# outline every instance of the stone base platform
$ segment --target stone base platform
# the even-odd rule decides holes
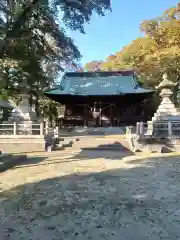
[[[134,151],[139,151],[152,153],[153,152],[162,152],[160,153],[167,152],[180,152],[180,139],[174,138],[169,139],[167,138],[156,138],[150,137],[152,138],[143,138],[133,141]]]
[[[45,140],[43,134],[42,136],[30,135],[0,135],[0,150],[1,148],[4,152],[11,153],[21,153],[43,151],[45,150]]]

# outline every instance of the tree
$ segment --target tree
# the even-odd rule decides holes
[[[1,95],[14,97],[18,100],[18,95],[20,92],[20,84],[24,81],[28,85],[31,105],[35,95],[36,107],[40,111],[41,106],[37,106],[45,102],[42,94],[43,89],[52,86],[58,75],[59,71],[63,71],[66,67],[70,65],[78,69],[77,64],[80,58],[80,53],[72,40],[67,36],[63,26],[64,25],[74,30],[78,30],[84,33],[84,23],[89,21],[93,12],[104,15],[106,11],[110,9],[110,2],[106,0],[85,1],[81,0],[54,0],[50,2],[47,0],[18,0],[14,1],[2,0],[0,8],[0,77]],[[46,99],[47,105],[51,106],[52,104]]]
[[[64,110],[62,106],[60,105],[62,104],[56,103],[56,102],[49,99],[43,96],[43,97],[40,98],[39,103],[39,109],[40,113],[43,118],[43,119],[47,119],[50,124],[52,125],[56,120],[59,116],[60,115],[64,113]]]
[[[180,27],[179,23],[180,17],[180,9],[178,4],[178,7],[169,9],[164,12],[162,16],[156,19],[157,20],[146,21],[142,23],[141,28],[145,34],[151,38],[155,46],[155,51],[153,51],[146,62],[146,66],[147,64],[151,65],[152,75],[156,82],[159,82],[157,76],[162,74],[163,72],[167,72],[169,77],[172,80],[176,81],[180,79],[179,71],[180,61],[180,49],[179,51],[180,43]],[[154,74],[155,71],[156,77]]]
[[[173,81],[178,81],[180,84],[180,16],[180,3],[177,7],[171,8],[166,10],[161,16],[154,19],[144,21],[140,26],[141,31],[144,33],[144,37],[136,39],[127,46],[120,51],[113,55],[110,55],[101,65],[101,70],[113,70],[128,69],[130,68],[135,70],[141,82],[146,86],[154,88],[162,80],[162,76],[165,71],[168,75],[169,79]],[[178,84],[174,92],[174,99],[176,104],[180,106],[180,98],[178,97],[180,94],[180,88]]]
[[[101,69],[105,70],[108,69],[110,70],[133,69],[137,71],[141,69],[142,67],[142,65],[148,54],[151,54],[154,50],[154,45],[153,47],[152,40],[148,37],[142,37],[144,38],[139,38],[135,40],[130,44],[122,49],[121,51],[116,53],[115,55],[108,57],[106,61],[101,64]]]
[[[110,0],[96,0],[92,1],[90,0],[86,1],[80,0],[52,0],[50,4],[48,0],[25,0],[27,1],[20,0],[21,5],[17,4],[18,11],[15,17],[8,22],[8,28],[6,31],[5,35],[2,40],[0,46],[0,57],[4,56],[9,45],[13,39],[21,35],[21,31],[25,24],[29,19],[32,15],[34,11],[38,11],[39,9],[45,11],[51,12],[54,17],[61,13],[62,17],[62,21],[64,22],[66,26],[74,30],[79,30],[84,34],[84,23],[90,21],[93,11],[100,15],[104,15],[106,11],[110,9]],[[5,12],[9,12],[8,5],[6,0],[2,0],[1,2],[0,15],[3,16]],[[3,17],[0,18],[0,23],[3,22]],[[12,3],[16,4],[15,2]],[[58,20],[57,16],[56,19]]]
[[[144,37],[135,40],[119,52],[118,52],[113,56],[108,57],[107,60],[102,63],[101,68],[105,70],[109,69],[113,70],[133,68],[137,73],[144,84],[153,87],[158,84],[162,77],[163,72],[167,72],[169,76],[172,80],[176,80],[179,76],[179,67],[180,53],[179,49],[180,45],[180,27],[179,23],[180,17],[180,8],[179,6],[176,8],[171,8],[167,10],[159,17],[155,19],[149,20],[143,22],[140,27],[142,32],[144,33]]]
[[[30,103],[32,103],[33,95],[36,99],[37,113],[38,111],[38,101],[42,96],[43,89],[46,87],[50,87],[54,82],[59,71],[63,69],[68,62],[75,64],[80,57],[80,53],[70,38],[67,37],[63,29],[60,28],[56,22],[54,17],[50,11],[45,11],[41,9],[35,9],[31,16],[21,29],[21,33],[19,37],[14,38],[10,43],[5,55],[0,59],[1,89],[1,95],[5,95],[7,94],[17,100],[20,89],[20,84],[25,81],[29,89],[30,99]],[[4,14],[1,31],[2,35],[6,30],[8,20],[12,18],[16,15],[15,7],[19,6],[18,1],[13,6],[12,1],[8,8],[13,10]]]
[[[91,72],[96,71],[100,70],[100,68],[102,61],[92,61],[87,63],[86,63],[84,67],[85,71],[93,71]]]
[[[72,40],[66,36],[64,29],[62,27],[62,22],[68,27],[74,30],[79,30],[84,33],[83,25],[87,21],[89,21],[93,11],[97,12],[98,14],[103,15],[106,10],[110,9],[110,4],[108,0],[92,1],[90,0],[85,2],[81,0],[72,1],[74,0],[65,1],[52,0],[50,5],[48,0],[30,0],[26,1],[22,0],[12,1],[2,0],[2,6],[0,10],[0,56],[1,64],[3,64],[3,69],[10,66],[14,68],[20,66],[21,70],[17,72],[26,72],[28,68],[28,62],[31,66],[29,58],[27,62],[27,58],[30,53],[31,61],[35,66],[35,62],[37,62],[38,73],[44,70],[49,72],[48,76],[52,76],[52,69],[55,73],[59,70],[63,70],[67,64],[76,65],[76,60],[79,60],[80,54],[76,46],[74,45]],[[20,59],[24,61],[19,64]],[[61,18],[59,17],[59,13],[61,14]],[[34,69],[30,74],[34,73]],[[41,62],[41,67],[39,63],[39,62]]]

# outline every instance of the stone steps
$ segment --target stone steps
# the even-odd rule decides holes
[[[54,150],[65,150],[67,148],[72,147],[74,142],[68,138],[69,139],[64,138],[60,138],[58,143],[56,143],[53,149]]]
[[[98,150],[103,151],[101,150],[108,151],[119,151],[123,152],[128,150],[126,144],[127,146],[126,140],[123,140],[124,136],[118,139],[118,136],[114,136],[114,134],[112,139],[108,139],[107,137],[99,136],[100,137],[90,136],[81,136],[77,137],[73,136],[61,137],[59,143],[55,146],[54,150],[64,150],[68,148],[75,148],[83,150]]]
[[[124,151],[122,152],[127,151],[129,150],[123,145],[121,144],[109,144],[105,145],[91,146],[89,146],[80,148],[83,150],[93,150],[98,151],[96,150],[100,151],[98,150],[102,151],[100,150],[104,151],[102,150],[107,151],[105,150],[110,151]]]

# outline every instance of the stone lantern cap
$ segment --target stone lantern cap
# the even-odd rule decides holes
[[[173,82],[169,80],[168,81],[168,77],[166,73],[164,73],[163,76],[163,80],[157,87],[156,85],[156,89],[171,88],[176,86],[178,84]]]

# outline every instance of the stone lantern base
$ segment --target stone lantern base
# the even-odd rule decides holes
[[[29,98],[28,94],[21,94],[22,98],[22,100],[18,107],[12,110],[11,115],[8,120],[9,123],[14,123],[15,121],[18,125],[18,131],[22,132],[24,134],[32,134],[32,127],[33,123],[39,123],[41,122],[37,119],[36,114],[29,105]]]
[[[167,148],[171,151],[180,151],[180,112],[176,108],[174,104],[171,100],[172,93],[171,88],[177,84],[168,80],[166,74],[163,75],[163,80],[156,89],[161,89],[160,96],[163,98],[158,108],[151,121],[148,121],[147,128],[143,122],[137,123],[136,134],[131,134],[130,141],[134,149],[142,151],[151,151],[149,152],[157,151],[157,149]]]

